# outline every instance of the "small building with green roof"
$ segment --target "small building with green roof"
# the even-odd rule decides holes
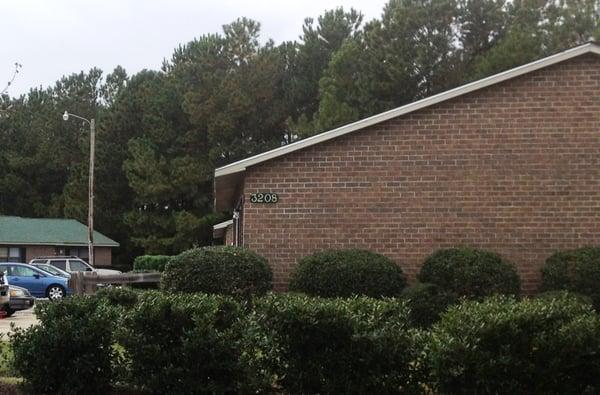
[[[26,218],[14,216],[0,216],[0,262],[28,262],[36,257],[43,256],[54,256],[59,255],[76,256],[88,261],[88,231],[87,226],[74,219],[36,218]],[[111,266],[112,262],[112,249],[120,244],[95,230],[94,239],[95,265],[100,267]]]

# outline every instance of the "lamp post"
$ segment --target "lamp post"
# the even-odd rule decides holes
[[[90,127],[90,150],[89,173],[88,210],[88,257],[90,265],[94,266],[94,246],[93,233],[94,229],[93,224],[93,211],[94,205],[93,201],[94,195],[94,167],[95,145],[95,119],[93,118],[89,120],[83,117],[65,111],[63,115],[63,120],[68,121],[70,117],[78,119],[88,123]]]

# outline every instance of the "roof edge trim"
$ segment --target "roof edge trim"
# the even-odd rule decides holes
[[[232,219],[214,225],[212,230],[216,230],[226,228],[231,225],[233,225],[233,219]]]
[[[74,246],[87,247],[88,245],[87,243],[67,242],[62,243],[52,242],[33,242],[13,241],[9,241],[1,240],[0,245],[21,246],[35,245],[36,246]],[[104,243],[94,243],[94,247],[120,247],[120,244],[116,242],[114,244]]]

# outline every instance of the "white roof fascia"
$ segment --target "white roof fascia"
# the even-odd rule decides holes
[[[229,220],[227,221],[226,221],[216,224],[213,226],[213,230],[217,230],[221,229],[226,228],[231,225],[233,225],[233,220]]]
[[[600,45],[593,43],[588,43],[545,58],[487,77],[435,95],[373,116],[355,122],[335,129],[318,134],[296,142],[226,165],[215,170],[215,178],[244,171],[250,166],[258,164],[335,138],[427,107],[516,77],[589,53],[600,54]]]

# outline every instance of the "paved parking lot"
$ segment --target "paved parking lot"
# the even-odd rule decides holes
[[[8,318],[0,319],[0,334],[5,335],[9,333],[11,329],[11,323],[14,323],[16,327],[22,328],[26,328],[30,326],[34,325],[38,323],[38,321],[34,314],[33,309],[27,309],[29,310],[17,311],[12,317]]]

